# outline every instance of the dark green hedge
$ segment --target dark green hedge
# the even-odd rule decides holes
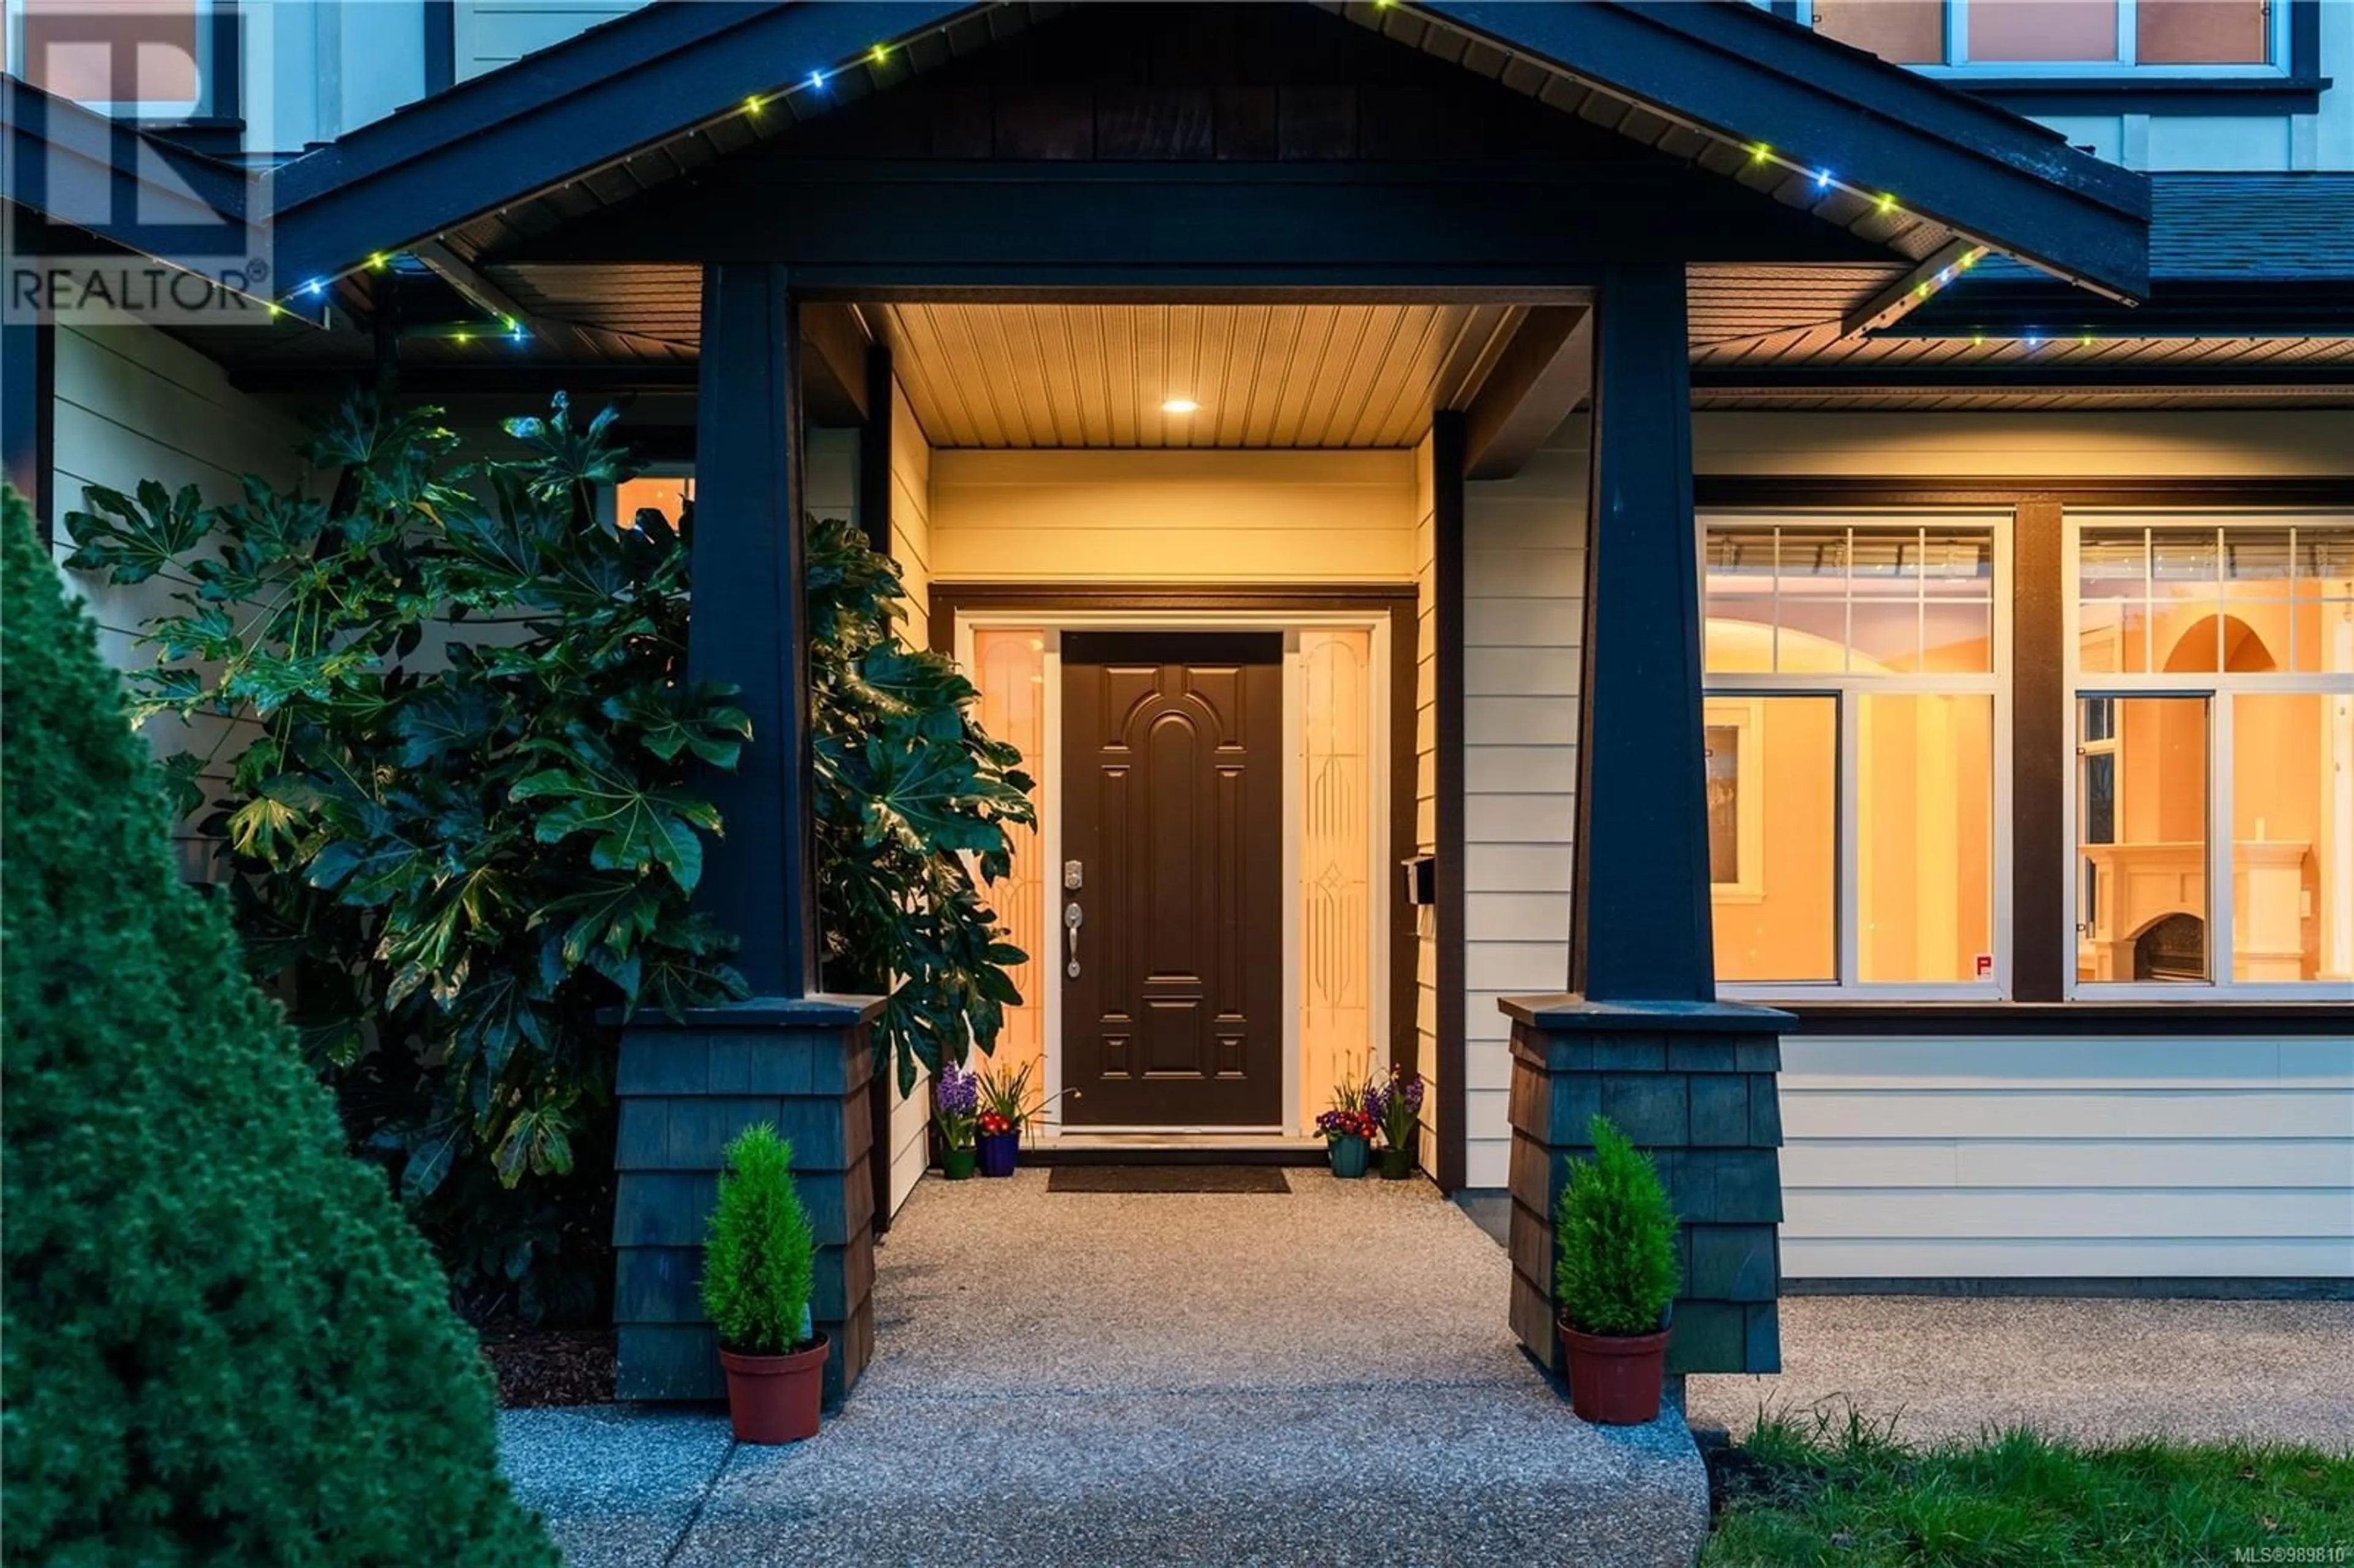
[[[0,1554],[8,1564],[554,1564],[556,1552],[496,1474],[492,1386],[469,1334],[447,1309],[445,1282],[376,1173],[347,1158],[328,1094],[306,1071],[275,1010],[246,980],[226,920],[175,878],[161,798],[144,744],[127,727],[116,680],[97,657],[90,620],[68,602],[18,496],[0,503],[0,885],[5,1151],[5,1500]]]

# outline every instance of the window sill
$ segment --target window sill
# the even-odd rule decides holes
[[[2257,1033],[2281,1035],[2344,1037],[2354,1005],[2317,997],[2308,1000],[2222,1000],[2085,1001],[2061,1002],[1980,1002],[1860,1001],[1784,1001],[1774,1004],[1801,1019],[1799,1034],[1820,1037],[1880,1034],[1936,1036],[1984,1033],[1993,1034],[2222,1036]]]

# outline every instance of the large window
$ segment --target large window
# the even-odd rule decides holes
[[[1704,520],[1706,733],[1712,898],[1718,980],[1732,991],[1999,995],[2001,983],[2001,701],[2006,595],[1999,579],[1999,519],[1985,514],[1850,517],[1720,514]]]
[[[2169,993],[2186,986],[2305,996],[2325,987],[2354,999],[2354,517],[2125,515],[2079,514],[2069,570],[2073,590],[2069,640],[2076,767],[2073,771],[2074,979],[2080,994]]]
[[[2290,0],[1801,0],[1801,15],[1819,31],[1893,61],[1928,69],[2011,76],[2094,74],[2129,69],[2155,75],[2273,74],[2287,60]]]

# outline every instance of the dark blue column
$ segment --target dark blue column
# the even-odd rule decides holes
[[[709,773],[702,783],[721,813],[726,836],[708,847],[700,905],[742,940],[737,963],[758,997],[802,998],[817,991],[816,895],[811,789],[811,749],[804,594],[803,450],[798,325],[784,267],[774,265],[709,264],[704,268],[689,669],[692,679],[732,682],[752,725],[752,737],[735,773]]]
[[[1702,1001],[1713,1000],[1701,688],[1701,632],[1692,481],[1686,294],[1682,265],[1671,261],[1606,269],[1597,309],[1570,991],[1590,999]]]

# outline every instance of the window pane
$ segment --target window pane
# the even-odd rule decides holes
[[[990,886],[984,895],[1010,941],[1029,956],[1009,974],[1023,1001],[1006,1006],[992,1061],[1013,1069],[1031,1064],[1043,1077],[1044,1048],[1044,986],[1055,983],[1051,957],[1060,938],[1048,936],[1044,922],[1044,845],[1035,828],[1009,826],[1006,832],[1011,853],[1011,874]],[[1020,768],[1034,782],[1030,796],[1034,809],[1041,806],[1037,782],[1045,777],[1044,630],[1028,629],[976,629],[973,634],[973,665],[969,673],[979,690],[978,718],[991,736],[1021,751]]]
[[[635,527],[640,512],[653,511],[674,529],[681,524],[686,505],[694,497],[693,477],[642,476],[622,482],[615,490],[615,522],[620,528]]]
[[[1945,0],[1814,0],[1813,25],[1821,33],[1898,64],[1938,64],[1945,60]]]
[[[22,58],[17,69],[27,81],[60,97],[85,103],[145,106],[151,110],[186,111],[201,107],[205,58],[204,8],[199,0],[27,0],[22,8]]]
[[[1837,706],[1833,697],[1711,697],[1703,704],[1712,753],[1709,781],[1712,866],[1726,865],[1734,873],[1731,883],[1712,879],[1717,978],[1724,981],[1831,981],[1837,974]]]
[[[1761,672],[1772,669],[1776,542],[1772,529],[1753,530],[1711,530],[1707,536],[1704,665],[1712,672]]]
[[[2078,833],[2083,908],[2079,910],[2078,977],[2086,981],[2204,981],[2209,972],[2207,698],[2166,696],[2084,700],[2078,703],[2078,743],[2110,721],[2094,711],[2095,702],[2112,705],[2115,740],[2113,780],[2106,796],[2080,788]]]
[[[2293,668],[2302,672],[2354,673],[2354,528],[2298,528],[2295,556],[2295,620]]]
[[[1967,56],[1972,62],[2115,61],[2118,57],[2116,0],[1972,0],[1967,8]]]
[[[1922,668],[1934,673],[1989,673],[1993,670],[1992,609],[1991,602],[1941,602],[1932,599],[1925,607],[1925,647]]]
[[[2354,695],[2313,694],[2242,694],[2233,698],[2232,980],[2255,982],[2354,979]]]
[[[2266,0],[2138,0],[2137,10],[2137,58],[2144,64],[2262,64],[2269,58]]]
[[[1859,978],[1864,982],[1954,983],[1992,978],[1994,706],[1992,695],[1865,695],[1860,703],[1858,864]]]

